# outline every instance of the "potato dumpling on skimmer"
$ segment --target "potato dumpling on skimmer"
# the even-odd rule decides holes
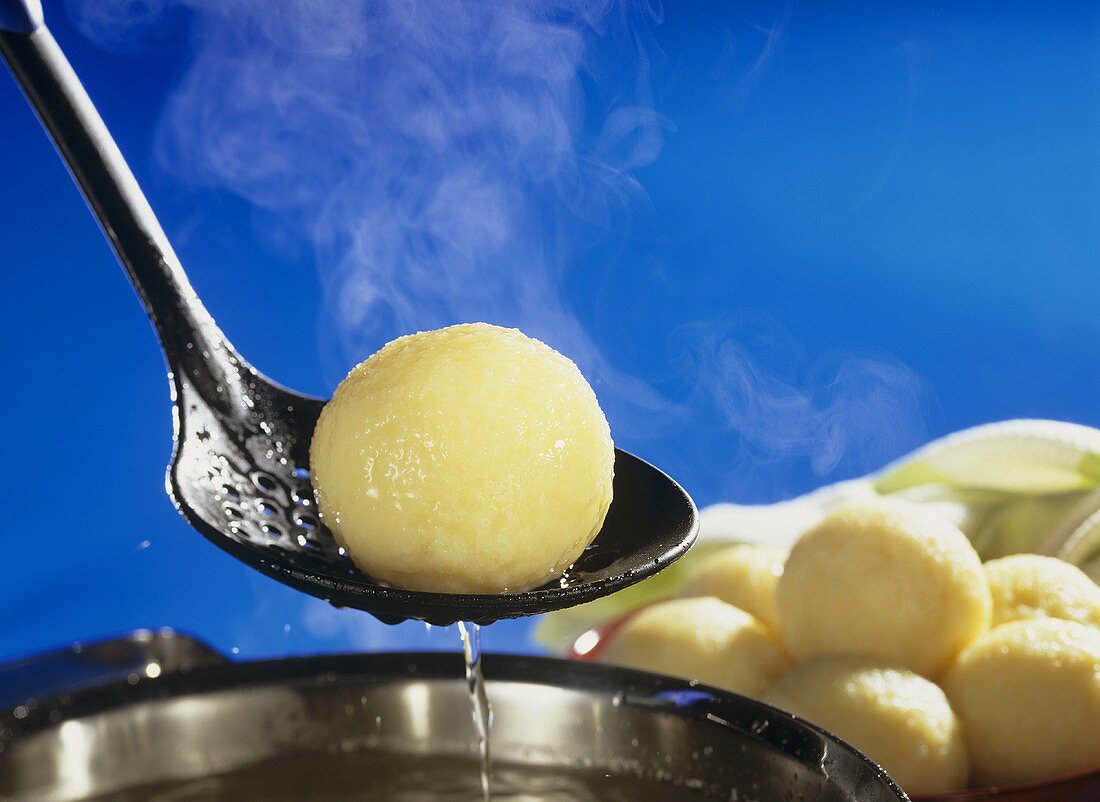
[[[612,638],[602,658],[603,662],[695,680],[740,694],[759,697],[771,682],[788,668],[788,661],[763,624],[748,613],[711,596],[669,600],[651,605],[630,618]]]
[[[758,618],[774,632],[778,631],[775,597],[776,586],[783,571],[786,551],[756,544],[743,543],[723,548],[704,558],[694,570],[682,592],[683,596],[712,596],[742,609]]]
[[[975,781],[984,786],[1046,780],[1100,766],[1100,630],[1077,623],[1051,618],[1040,618],[1003,623],[966,648],[942,681],[952,705],[963,725]]]
[[[349,373],[322,412],[311,443],[311,471],[322,518],[359,568],[376,580],[411,590],[459,593],[499,593],[523,591],[553,580],[575,561],[600,530],[612,498],[614,450],[608,424],[592,390],[574,363],[548,346],[517,331],[484,324],[463,324],[395,339]]]
[[[1032,554],[1018,554],[990,561],[985,565],[993,600],[992,625],[1029,618],[1046,617],[1075,621],[1100,628],[1100,588],[1079,568],[1057,558]]]
[[[943,691],[932,682],[906,669],[889,667],[854,656],[817,656],[800,665],[773,685],[764,698],[769,703],[809,720],[847,740],[881,765],[909,794],[926,794],[953,791],[965,787],[968,770],[967,754],[960,725]]]
[[[963,647],[989,627],[991,602],[989,586],[978,556],[963,533],[947,521],[910,503],[883,500],[854,503],[837,509],[799,539],[789,555],[777,587],[777,606],[783,642],[792,656],[799,660],[821,653],[862,654],[934,678]]]

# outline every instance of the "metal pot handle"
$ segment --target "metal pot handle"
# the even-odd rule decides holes
[[[18,707],[29,700],[63,691],[69,691],[122,681],[136,682],[143,678],[154,678],[165,674],[188,671],[194,667],[230,663],[228,659],[200,640],[166,629],[154,631],[138,630],[121,637],[85,644],[75,643],[69,648],[17,660],[0,665],[0,710]]]

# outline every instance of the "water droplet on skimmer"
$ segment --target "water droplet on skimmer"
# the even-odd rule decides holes
[[[307,536],[299,535],[297,540],[302,549],[310,553],[319,554],[323,552],[323,547],[314,540]]]

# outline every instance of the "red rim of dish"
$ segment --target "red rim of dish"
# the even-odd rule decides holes
[[[1089,779],[1095,779],[1100,787],[1100,767],[1094,769],[1063,776],[1050,780],[1013,785],[966,789],[942,794],[915,795],[910,798],[915,802],[975,802],[979,800],[994,799],[1010,802],[1015,795],[1033,794],[1040,791],[1057,791],[1063,786],[1071,786]],[[585,661],[598,660],[604,652],[608,643],[621,628],[643,608],[640,607],[613,618],[588,630],[573,641],[566,654],[567,658]]]

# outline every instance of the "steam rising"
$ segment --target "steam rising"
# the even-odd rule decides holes
[[[687,428],[699,432],[690,442],[699,453],[716,451],[703,438],[728,438],[724,461],[713,465],[714,472],[726,480],[734,476],[740,500],[775,501],[775,488],[784,486],[799,491],[818,485],[822,476],[853,477],[875,470],[923,441],[923,426],[933,399],[919,376],[889,354],[871,349],[836,348],[817,355],[810,352],[775,319],[761,312],[738,311],[721,318],[687,326],[673,336],[680,375],[694,378],[693,392],[680,404],[687,412]],[[799,489],[799,472],[808,472],[813,478]]]
[[[72,4],[75,19],[87,34],[103,44],[132,43],[175,8],[189,11],[195,57],[161,120],[157,144],[158,162],[182,182],[231,191],[295,226],[314,244],[335,335],[355,362],[397,334],[477,319],[519,327],[575,357],[590,374],[613,373],[563,303],[559,281],[578,237],[621,228],[644,194],[631,171],[656,159],[662,147],[662,125],[649,97],[649,29],[661,16],[645,3],[581,2],[577,0],[484,2],[343,0],[339,2],[228,0],[101,0]],[[613,76],[612,96],[603,99],[599,82]]]

